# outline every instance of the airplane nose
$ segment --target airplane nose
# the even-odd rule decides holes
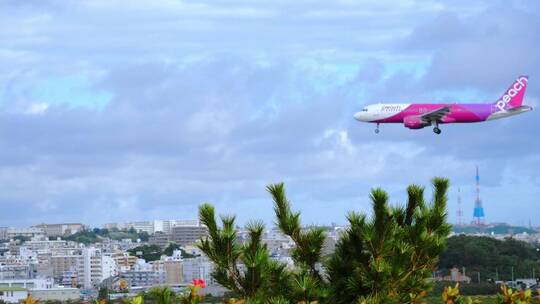
[[[354,118],[357,120],[361,121],[362,119],[362,112],[358,112],[354,114]]]

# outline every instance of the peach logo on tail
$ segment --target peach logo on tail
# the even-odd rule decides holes
[[[528,81],[529,80],[525,77],[521,77],[514,82],[514,83],[502,97],[497,101],[496,106],[501,111],[506,111],[506,108],[508,104],[512,99],[515,96],[525,87]]]

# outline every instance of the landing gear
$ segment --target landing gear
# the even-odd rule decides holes
[[[375,132],[377,135],[380,131],[379,128],[379,124],[378,122],[375,130]]]
[[[441,132],[441,131],[438,126],[438,122],[437,121],[433,121],[432,124],[434,125],[433,132],[437,134],[440,134]]]

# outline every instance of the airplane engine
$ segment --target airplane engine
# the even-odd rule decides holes
[[[403,123],[404,121],[404,126],[410,129],[420,129],[426,126],[426,123],[418,116],[408,116],[404,118]]]

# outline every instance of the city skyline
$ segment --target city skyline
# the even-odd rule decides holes
[[[131,1],[129,7],[117,1],[65,2],[53,1],[6,1],[0,5],[0,226],[27,226],[43,223],[79,222],[95,226],[110,222],[171,218],[196,219],[198,205],[206,201],[215,205],[217,213],[236,214],[241,225],[252,219],[263,219],[269,228],[274,221],[271,199],[264,186],[284,181],[294,209],[302,212],[302,224],[344,224],[347,211],[370,211],[369,190],[378,186],[388,191],[392,204],[404,204],[407,184],[425,185],[430,197],[430,179],[439,175],[450,179],[448,222],[456,223],[457,194],[460,187],[464,222],[472,222],[475,194],[475,166],[482,174],[481,193],[486,222],[540,226],[537,199],[540,195],[540,162],[537,130],[540,100],[540,58],[535,52],[540,46],[540,3],[519,1],[426,1],[419,3],[409,1],[273,2],[218,1]],[[497,100],[512,79],[525,74],[531,76],[525,102],[536,110],[512,119],[477,124],[448,126],[438,138],[429,129],[412,132],[401,125],[382,126],[380,134],[374,135],[374,126],[355,122],[352,115],[366,104],[378,102]]]

